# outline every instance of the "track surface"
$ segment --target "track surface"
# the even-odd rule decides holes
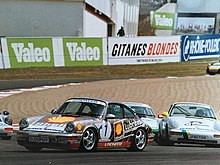
[[[125,149],[115,150],[100,150],[96,152],[90,153],[84,153],[73,151],[74,152],[60,150],[44,149],[41,152],[35,153],[28,152],[24,147],[18,145],[14,136],[11,141],[0,140],[0,165],[30,165],[34,164],[45,165],[51,164],[53,165],[72,164],[89,165],[93,164],[96,165],[100,165],[104,164],[107,165],[122,164],[126,165],[131,164],[135,165],[146,164],[182,164],[182,165],[189,164],[197,165],[208,164],[220,164],[220,160],[219,158],[220,152],[220,148],[213,148],[205,147],[201,145],[186,145],[164,146],[159,146],[156,144],[150,145],[152,146],[147,146],[143,152],[129,152]]]

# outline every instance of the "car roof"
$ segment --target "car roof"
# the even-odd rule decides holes
[[[152,107],[147,104],[139,102],[122,102],[125,104],[129,106],[129,105],[132,106],[130,105],[137,106],[141,106],[149,108],[153,109],[152,108]]]
[[[123,104],[122,102],[115,100],[102,98],[98,98],[86,97],[73,97],[75,98],[70,98],[66,100],[66,101],[74,99],[80,99],[85,100],[83,99],[87,100],[91,100],[102,101],[108,104],[110,103],[114,103]]]
[[[173,104],[173,105],[178,104],[189,104],[200,105],[212,107],[209,105],[204,103],[196,102],[176,102],[174,103]]]

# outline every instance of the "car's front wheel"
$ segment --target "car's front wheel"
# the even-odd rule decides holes
[[[80,150],[85,151],[95,151],[97,148],[97,135],[95,131],[93,130],[95,129],[89,128],[85,130],[82,136],[80,148]]]
[[[147,143],[147,138],[146,131],[143,129],[138,129],[135,133],[134,138],[133,136],[132,142],[130,148],[127,149],[130,151],[140,151],[144,150],[145,147]]]

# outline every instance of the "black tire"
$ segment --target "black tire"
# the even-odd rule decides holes
[[[11,136],[6,136],[8,137],[1,137],[3,141],[4,140],[11,140]]]
[[[147,144],[147,138],[146,131],[143,129],[142,128],[138,129],[135,133],[133,139],[132,137],[132,142],[130,148],[127,149],[130,151],[143,151],[145,147]]]
[[[97,136],[96,132],[93,130],[95,129],[89,128],[85,130],[82,136],[80,147],[80,151],[84,151],[89,152],[95,151],[97,148],[98,139]]]
[[[34,146],[25,146],[26,149],[30,152],[38,152],[42,150],[42,147]]]
[[[165,145],[165,141],[163,137],[162,136],[160,128],[159,127],[158,138],[158,145],[163,146]]]
[[[166,124],[165,132],[166,134],[165,135],[165,139],[161,134],[161,132],[159,128],[158,139],[158,145],[163,146],[170,146],[174,145],[174,142],[171,142],[169,139],[168,124]]]

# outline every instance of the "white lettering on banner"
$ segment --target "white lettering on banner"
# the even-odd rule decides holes
[[[155,14],[155,18],[156,26],[164,26],[169,27],[173,25],[173,19],[171,18],[166,18],[165,14],[164,16],[163,14],[161,18],[161,15]]]
[[[219,45],[220,39],[209,39],[203,40],[205,39],[200,40],[200,38],[198,35],[197,40],[193,40],[189,41],[189,39],[187,42],[184,50],[184,54],[197,54],[210,53],[219,52]]]
[[[94,60],[96,61],[100,60],[100,49],[97,47],[87,47],[85,42],[83,42],[81,43],[81,47],[79,47],[77,43],[67,42],[66,45],[68,49],[70,55],[71,61],[90,61]]]
[[[28,47],[24,47],[24,43],[12,43],[11,46],[13,48],[16,58],[19,63],[24,62],[26,63],[31,62],[50,62],[51,59],[50,52],[49,48],[46,47],[42,48],[37,47],[35,48],[33,43],[28,43]]]

